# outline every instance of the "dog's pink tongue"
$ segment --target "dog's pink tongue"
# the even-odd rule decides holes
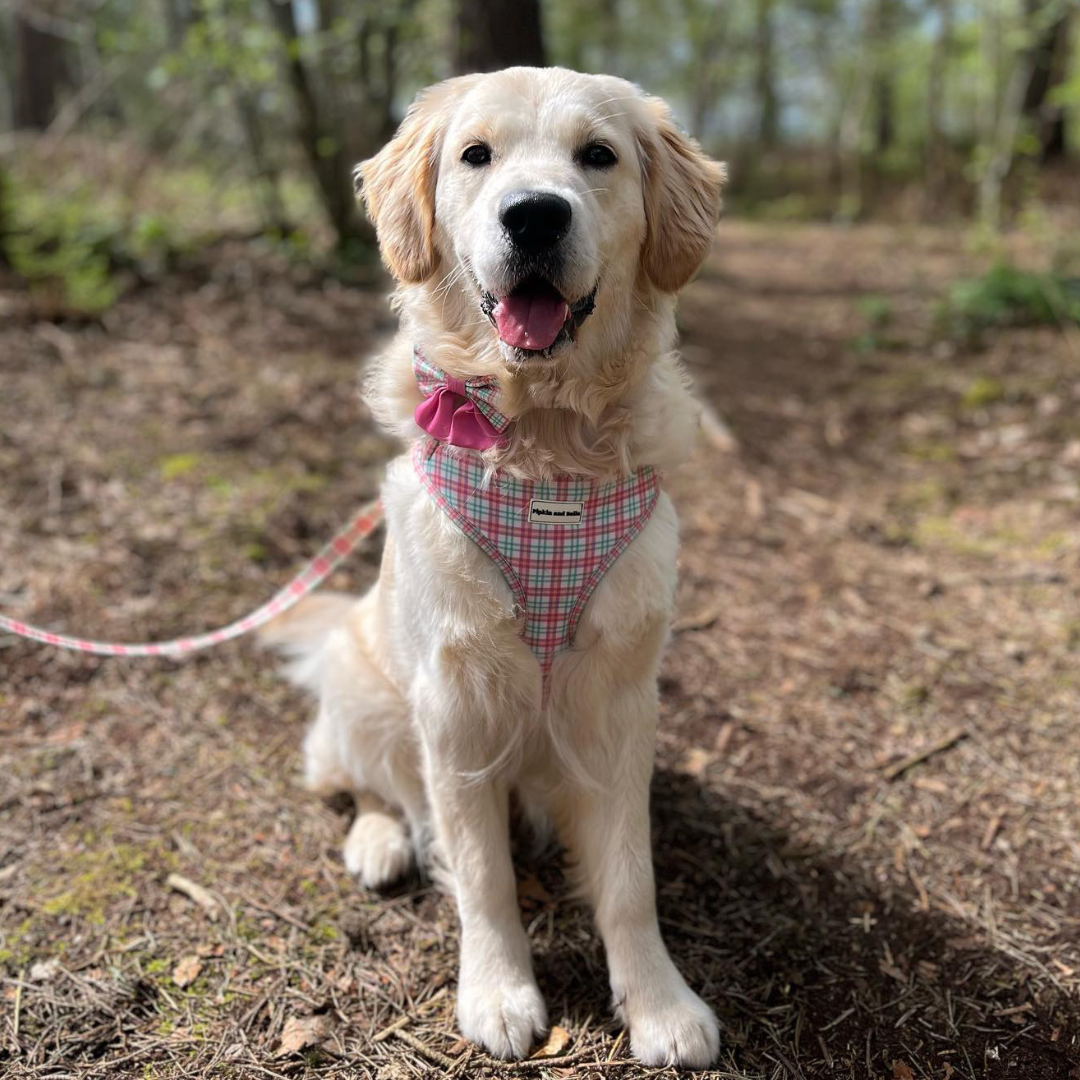
[[[554,293],[532,293],[504,297],[493,311],[500,338],[509,345],[528,350],[542,350],[548,348],[556,339],[569,314],[567,303]]]

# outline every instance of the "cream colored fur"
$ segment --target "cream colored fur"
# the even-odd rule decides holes
[[[431,849],[457,904],[462,928],[457,1011],[462,1032],[499,1057],[522,1057],[547,1024],[519,911],[508,843],[510,794],[515,790],[532,817],[549,817],[567,847],[581,893],[592,903],[606,948],[615,1007],[629,1029],[633,1052],[649,1065],[707,1066],[718,1054],[718,1027],[711,1010],[686,986],[661,941],[656,917],[648,806],[657,713],[657,668],[670,623],[676,577],[677,521],[664,494],[647,526],[610,570],[585,609],[574,646],[556,658],[545,709],[537,660],[521,640],[511,594],[498,568],[431,502],[405,455],[391,463],[383,489],[388,538],[379,580],[363,599],[318,596],[271,629],[270,638],[294,652],[292,676],[318,696],[318,713],[305,745],[308,783],[318,791],[349,790],[358,796],[358,815],[345,845],[346,866],[367,886],[386,885]],[[421,435],[411,418],[419,397],[409,362],[414,342],[434,364],[460,376],[490,374],[500,381],[505,409],[516,418],[507,447],[486,452],[491,466],[529,479],[567,472],[610,478],[646,464],[669,470],[689,455],[698,414],[675,354],[674,293],[692,275],[708,250],[719,209],[723,171],[677,130],[665,106],[620,80],[554,69],[518,69],[448,81],[421,94],[392,143],[359,170],[386,262],[397,278],[401,334],[372,366],[366,396],[381,423],[410,443]],[[514,362],[479,309],[478,284],[497,293],[506,267],[495,207],[504,192],[520,185],[557,191],[573,204],[564,294],[585,295],[598,279],[596,309],[569,346],[545,361]],[[574,158],[580,144],[598,138],[615,150],[619,164],[606,171],[585,170]],[[460,161],[463,148],[481,138],[495,151],[492,165],[474,170]]]

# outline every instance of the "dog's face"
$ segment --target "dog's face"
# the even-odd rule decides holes
[[[479,323],[496,340],[507,365],[544,364],[573,355],[597,324],[627,323],[630,306],[644,303],[640,291],[675,292],[693,274],[708,250],[719,209],[723,171],[676,129],[665,106],[622,80],[555,69],[518,69],[451,80],[422,93],[392,142],[358,171],[388,266],[401,283],[464,293],[471,309],[461,329]]]

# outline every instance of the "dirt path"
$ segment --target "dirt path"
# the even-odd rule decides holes
[[[973,262],[946,233],[724,226],[715,256],[681,306],[686,355],[701,391],[733,428],[737,451],[707,446],[672,483],[684,520],[681,614],[664,673],[664,718],[654,811],[661,914],[673,953],[725,1023],[724,1077],[1073,1079],[1080,1075],[1080,806],[1077,795],[1080,542],[1076,526],[1080,360],[1053,331],[1009,331],[976,350],[938,342],[932,310],[944,287]],[[356,891],[337,857],[348,812],[312,801],[295,783],[306,706],[281,685],[266,659],[244,645],[182,665],[101,663],[0,640],[0,1064],[11,1076],[580,1076],[641,1077],[609,1019],[602,956],[583,913],[565,897],[557,862],[521,860],[522,901],[552,1019],[570,1032],[572,1062],[509,1072],[457,1041],[451,1014],[456,931],[449,903],[420,885],[383,900]],[[202,280],[178,281],[123,302],[104,329],[59,329],[16,317],[0,334],[0,606],[60,626],[131,638],[223,621],[263,597],[349,508],[372,491],[390,444],[368,430],[353,397],[355,357],[390,325],[377,297],[297,282],[235,251]],[[164,883],[175,872],[212,890],[217,918]],[[297,1054],[278,1050],[298,1019],[317,1026],[322,1042]],[[339,587],[361,588],[373,571],[374,551],[339,576]]]

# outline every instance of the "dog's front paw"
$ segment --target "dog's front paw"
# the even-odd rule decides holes
[[[663,988],[654,985],[647,993],[624,999],[616,1010],[629,1027],[632,1052],[637,1059],[648,1066],[674,1066],[695,1069],[706,1068],[715,1061],[719,1053],[720,1041],[718,1021],[710,1008],[677,977],[678,981]]]
[[[381,889],[399,880],[409,869],[413,860],[413,849],[406,826],[400,819],[378,811],[360,813],[354,822],[346,839],[343,852],[346,870],[368,889]]]
[[[546,1008],[535,981],[523,981],[500,985],[481,976],[462,981],[459,986],[457,1007],[460,1030],[465,1037],[481,1046],[493,1056],[504,1059],[520,1059],[527,1055],[535,1037],[541,1035],[547,1028]]]

